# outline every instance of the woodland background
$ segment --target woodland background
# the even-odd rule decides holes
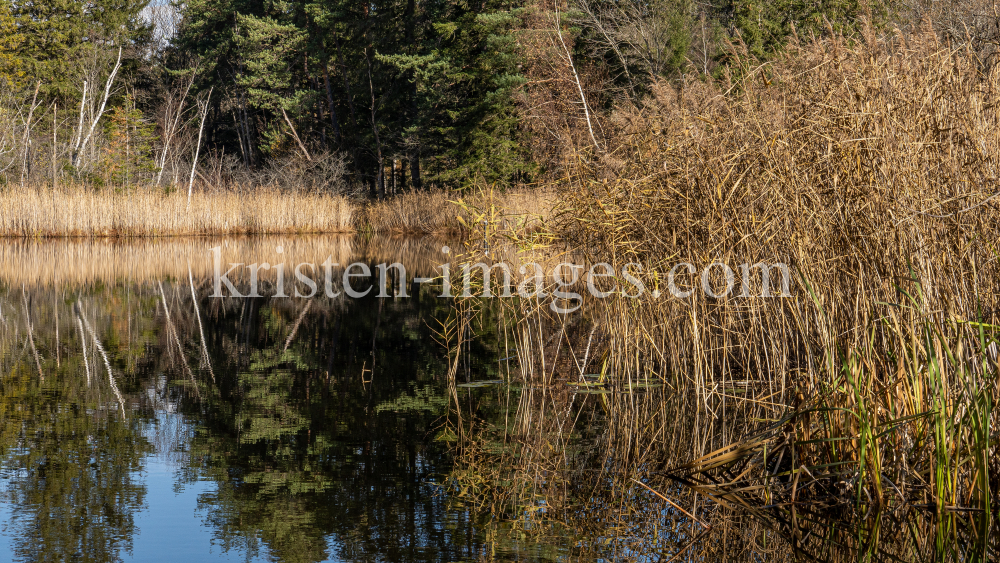
[[[752,65],[774,58],[790,41],[833,34],[853,35],[865,24],[883,33],[929,20],[949,40],[974,43],[989,59],[999,19],[993,5],[976,2],[759,1],[751,0],[489,0],[289,1],[195,0],[167,3],[138,0],[1,0],[0,5],[0,182],[36,185],[71,183],[132,189],[198,185],[205,189],[264,186],[384,197],[410,190],[458,189],[475,184],[523,186],[557,178],[580,152],[605,150],[609,141],[603,118],[621,106],[640,108],[657,84],[683,95],[685,84],[751,71]]]

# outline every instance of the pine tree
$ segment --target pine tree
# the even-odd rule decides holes
[[[36,0],[12,3],[16,24],[24,38],[16,50],[16,57],[28,80],[41,82],[43,96],[73,99],[79,95],[81,74],[87,65],[101,60],[102,53],[116,53],[119,46],[125,47],[127,59],[123,75],[139,64],[139,58],[151,37],[151,27],[143,18],[141,12],[148,5],[148,0]]]
[[[140,110],[136,108],[134,94],[125,95],[122,105],[115,106],[107,123],[105,133],[108,142],[103,155],[104,165],[103,169],[110,183],[125,189],[133,187],[141,180],[148,178],[157,170],[151,151],[155,141],[155,126],[147,121]]]
[[[229,149],[273,159],[300,150],[299,141],[310,150],[343,150],[349,154],[356,174],[377,195],[384,191],[392,161],[407,160],[411,188],[429,183],[457,187],[478,179],[507,180],[530,173],[521,138],[514,95],[524,80],[517,69],[519,57],[514,32],[518,25],[517,4],[493,0],[475,5],[449,0],[419,4],[412,0],[394,0],[361,4],[344,1],[252,3],[235,0],[193,0],[184,6],[184,20],[175,43],[178,53],[189,53],[204,62],[200,72],[204,88],[211,86],[222,92],[219,115],[226,115],[229,123],[215,123],[216,138],[238,146]]]
[[[729,0],[719,5],[719,11],[727,17],[730,28],[737,32],[751,54],[759,58],[768,58],[785,46],[793,32],[804,38],[825,35],[831,29],[837,32],[849,32],[856,30],[863,16],[878,18],[884,16],[886,3],[863,0],[823,0],[812,2],[801,0]]]
[[[293,24],[282,24],[269,17],[239,14],[236,20],[241,32],[235,39],[235,45],[243,54],[243,70],[237,76],[235,84],[245,89],[249,105],[254,108],[265,110],[274,116],[262,133],[261,149],[266,154],[273,154],[290,139],[284,115],[295,117],[309,105],[306,99],[311,94],[296,81],[294,59],[301,56],[306,33]]]
[[[17,55],[17,51],[24,39],[24,35],[19,32],[11,12],[11,3],[7,0],[0,0],[0,86],[15,86],[19,84],[23,75]]]
[[[430,148],[434,157],[429,163],[429,180],[458,187],[478,181],[507,182],[524,177],[534,170],[527,158],[515,102],[515,92],[526,80],[517,68],[521,58],[514,33],[519,22],[518,10],[494,3],[486,3],[482,12],[465,11],[457,4],[437,15],[442,21],[434,22],[426,39],[428,47],[423,54],[387,56],[383,58],[403,70],[410,71],[417,90],[419,112],[417,122],[407,129],[407,135]]]

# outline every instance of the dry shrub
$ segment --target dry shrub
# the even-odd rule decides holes
[[[982,63],[988,66],[996,65],[997,57],[1000,52],[998,41],[1000,37],[1000,7],[991,0],[955,0],[945,3],[929,0],[907,0],[902,4],[900,12],[901,21],[910,26],[931,26],[939,36],[958,43],[968,43]]]
[[[567,163],[566,156],[570,147],[591,145],[590,127],[599,141],[605,133],[600,129],[595,112],[605,104],[609,79],[601,66],[587,66],[584,57],[570,58],[577,48],[570,28],[571,24],[563,19],[572,6],[561,1],[530,1],[523,13],[523,29],[517,39],[525,58],[524,71],[527,80],[519,99],[523,126],[531,139],[529,146],[532,161],[540,165],[546,177],[558,176],[563,173]],[[562,29],[562,35],[556,32],[557,23]],[[591,119],[588,127],[587,111]]]
[[[234,155],[207,154],[200,163],[196,184],[211,191],[252,187],[262,187],[284,191],[347,196],[365,192],[362,188],[351,186],[348,180],[347,159],[343,154],[334,152],[317,152],[309,161],[298,153],[274,157],[264,166],[252,170]],[[181,162],[182,169],[190,171],[190,162]],[[168,173],[165,178],[172,177]]]

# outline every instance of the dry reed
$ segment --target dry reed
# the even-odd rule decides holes
[[[189,206],[186,193],[139,188],[126,191],[107,189],[98,191],[82,186],[64,186],[54,191],[49,187],[8,187],[0,191],[0,237],[132,237],[201,235],[339,233],[362,231],[385,233],[430,234],[459,233],[466,229],[460,217],[467,214],[463,207],[452,202],[464,199],[479,200],[478,193],[413,192],[399,195],[387,200],[371,202],[334,195],[264,188],[219,190],[194,193]],[[512,219],[534,224],[549,213],[553,201],[544,194],[527,191],[512,191],[496,195],[510,211]]]
[[[997,416],[1000,333],[1000,198],[996,181],[1000,160],[1000,70],[978,59],[972,50],[943,43],[929,30],[907,36],[834,38],[791,46],[783,58],[771,64],[737,61],[739,72],[722,80],[654,85],[654,96],[641,107],[623,108],[602,123],[609,140],[607,153],[581,152],[561,184],[551,229],[594,261],[644,264],[646,287],[665,289],[667,272],[678,262],[694,263],[698,274],[676,278],[681,289],[696,288],[690,296],[634,299],[613,296],[591,304],[576,327],[529,300],[514,306],[511,338],[518,351],[521,396],[513,398],[511,425],[460,445],[464,461],[455,476],[462,486],[478,488],[477,503],[498,502],[515,519],[559,521],[587,537],[637,538],[642,526],[672,528],[671,517],[645,511],[636,477],[677,495],[676,482],[691,486],[685,504],[711,499],[699,516],[716,526],[735,516],[751,518],[801,548],[813,525],[841,518],[876,541],[820,536],[822,550],[841,543],[843,557],[895,557],[918,561],[951,544],[957,557],[984,557],[1000,484]],[[715,261],[730,265],[787,263],[794,275],[790,297],[762,298],[759,280],[750,280],[751,296],[740,297],[740,284],[727,297],[715,298],[700,290],[700,271]],[[920,534],[881,543],[869,517],[875,511],[918,507],[934,517],[912,525]],[[667,415],[694,422],[679,430],[662,419],[662,402],[642,397],[651,381],[660,382],[692,401]],[[683,547],[660,552],[655,533],[640,553],[671,557]],[[744,559],[759,553],[754,538],[742,537]],[[590,394],[559,398],[567,381]],[[711,557],[712,540],[684,558]],[[710,278],[714,288],[726,287],[719,267]],[[594,360],[590,368],[580,366],[584,348]],[[984,516],[965,523],[961,510]],[[596,404],[596,415],[573,404]],[[774,560],[787,558],[789,551],[776,548]],[[594,505],[596,490],[609,497]]]
[[[0,192],[0,237],[109,236],[125,237],[216,234],[261,234],[327,232],[344,232],[352,230],[355,205],[345,198],[337,196],[285,193],[263,189],[243,193],[236,191],[194,194],[189,207],[186,193],[139,189],[122,192],[109,189],[98,191],[82,187],[60,188],[54,192],[49,188],[20,188],[11,186]]]
[[[692,382],[704,396],[706,410],[715,411],[708,396],[735,382],[764,384],[776,406],[770,419],[778,420],[781,408],[805,409],[817,406],[804,400],[818,396],[825,415],[799,418],[797,463],[822,459],[848,463],[836,476],[855,470],[854,488],[883,499],[895,493],[885,480],[930,483],[915,476],[926,471],[940,482],[924,498],[938,508],[987,501],[997,470],[986,462],[995,448],[997,390],[994,386],[1000,279],[997,171],[1000,160],[1000,120],[992,107],[1000,97],[1000,70],[983,67],[970,50],[941,43],[932,32],[903,37],[864,36],[851,45],[843,37],[791,47],[785,58],[771,65],[747,66],[741,80],[692,84],[678,92],[662,85],[648,106],[616,116],[618,148],[598,160],[581,162],[564,189],[567,201],[560,226],[578,246],[593,249],[591,256],[644,263],[650,285],[663,284],[666,272],[676,263],[690,262],[700,271],[714,261],[726,264],[787,263],[797,279],[789,298],[750,296],[711,297],[699,289],[686,298],[608,301],[601,328],[609,336],[610,373],[642,379],[652,372],[674,383]],[[893,450],[910,439],[916,444],[902,459]],[[938,445],[919,438],[938,425]],[[726,287],[719,267],[711,278],[715,288]],[[836,449],[829,445],[845,436],[861,437]],[[681,287],[700,285],[698,278],[682,276]],[[956,462],[968,455],[978,460],[973,467]],[[897,425],[906,432],[881,434]]]
[[[489,217],[491,231],[509,224],[520,229],[531,229],[540,225],[550,214],[555,202],[554,192],[546,190],[529,190],[501,192],[490,189],[462,192],[427,192],[407,193],[368,205],[359,224],[376,232],[430,233],[461,232],[474,229],[478,235],[482,227],[480,218],[471,209],[492,207],[501,214]]]

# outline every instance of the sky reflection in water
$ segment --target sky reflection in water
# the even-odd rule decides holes
[[[437,439],[448,402],[442,379],[447,370],[443,348],[432,339],[427,321],[452,314],[448,300],[437,298],[431,286],[411,288],[411,298],[313,299],[211,299],[207,249],[220,241],[179,240],[153,243],[64,242],[8,243],[0,251],[0,452],[3,462],[0,509],[7,531],[0,539],[0,561],[64,560],[69,561],[438,561],[476,558],[484,545],[473,515],[450,508],[435,483],[450,468],[446,444]],[[226,241],[227,259],[273,261],[273,249],[281,243],[289,263],[324,260],[331,253],[339,261],[403,262],[410,276],[433,275],[442,241],[323,238]],[[469,348],[463,378],[496,379],[496,336],[486,329]],[[123,398],[127,419],[123,422],[115,388]],[[100,350],[107,353],[110,377]]]

